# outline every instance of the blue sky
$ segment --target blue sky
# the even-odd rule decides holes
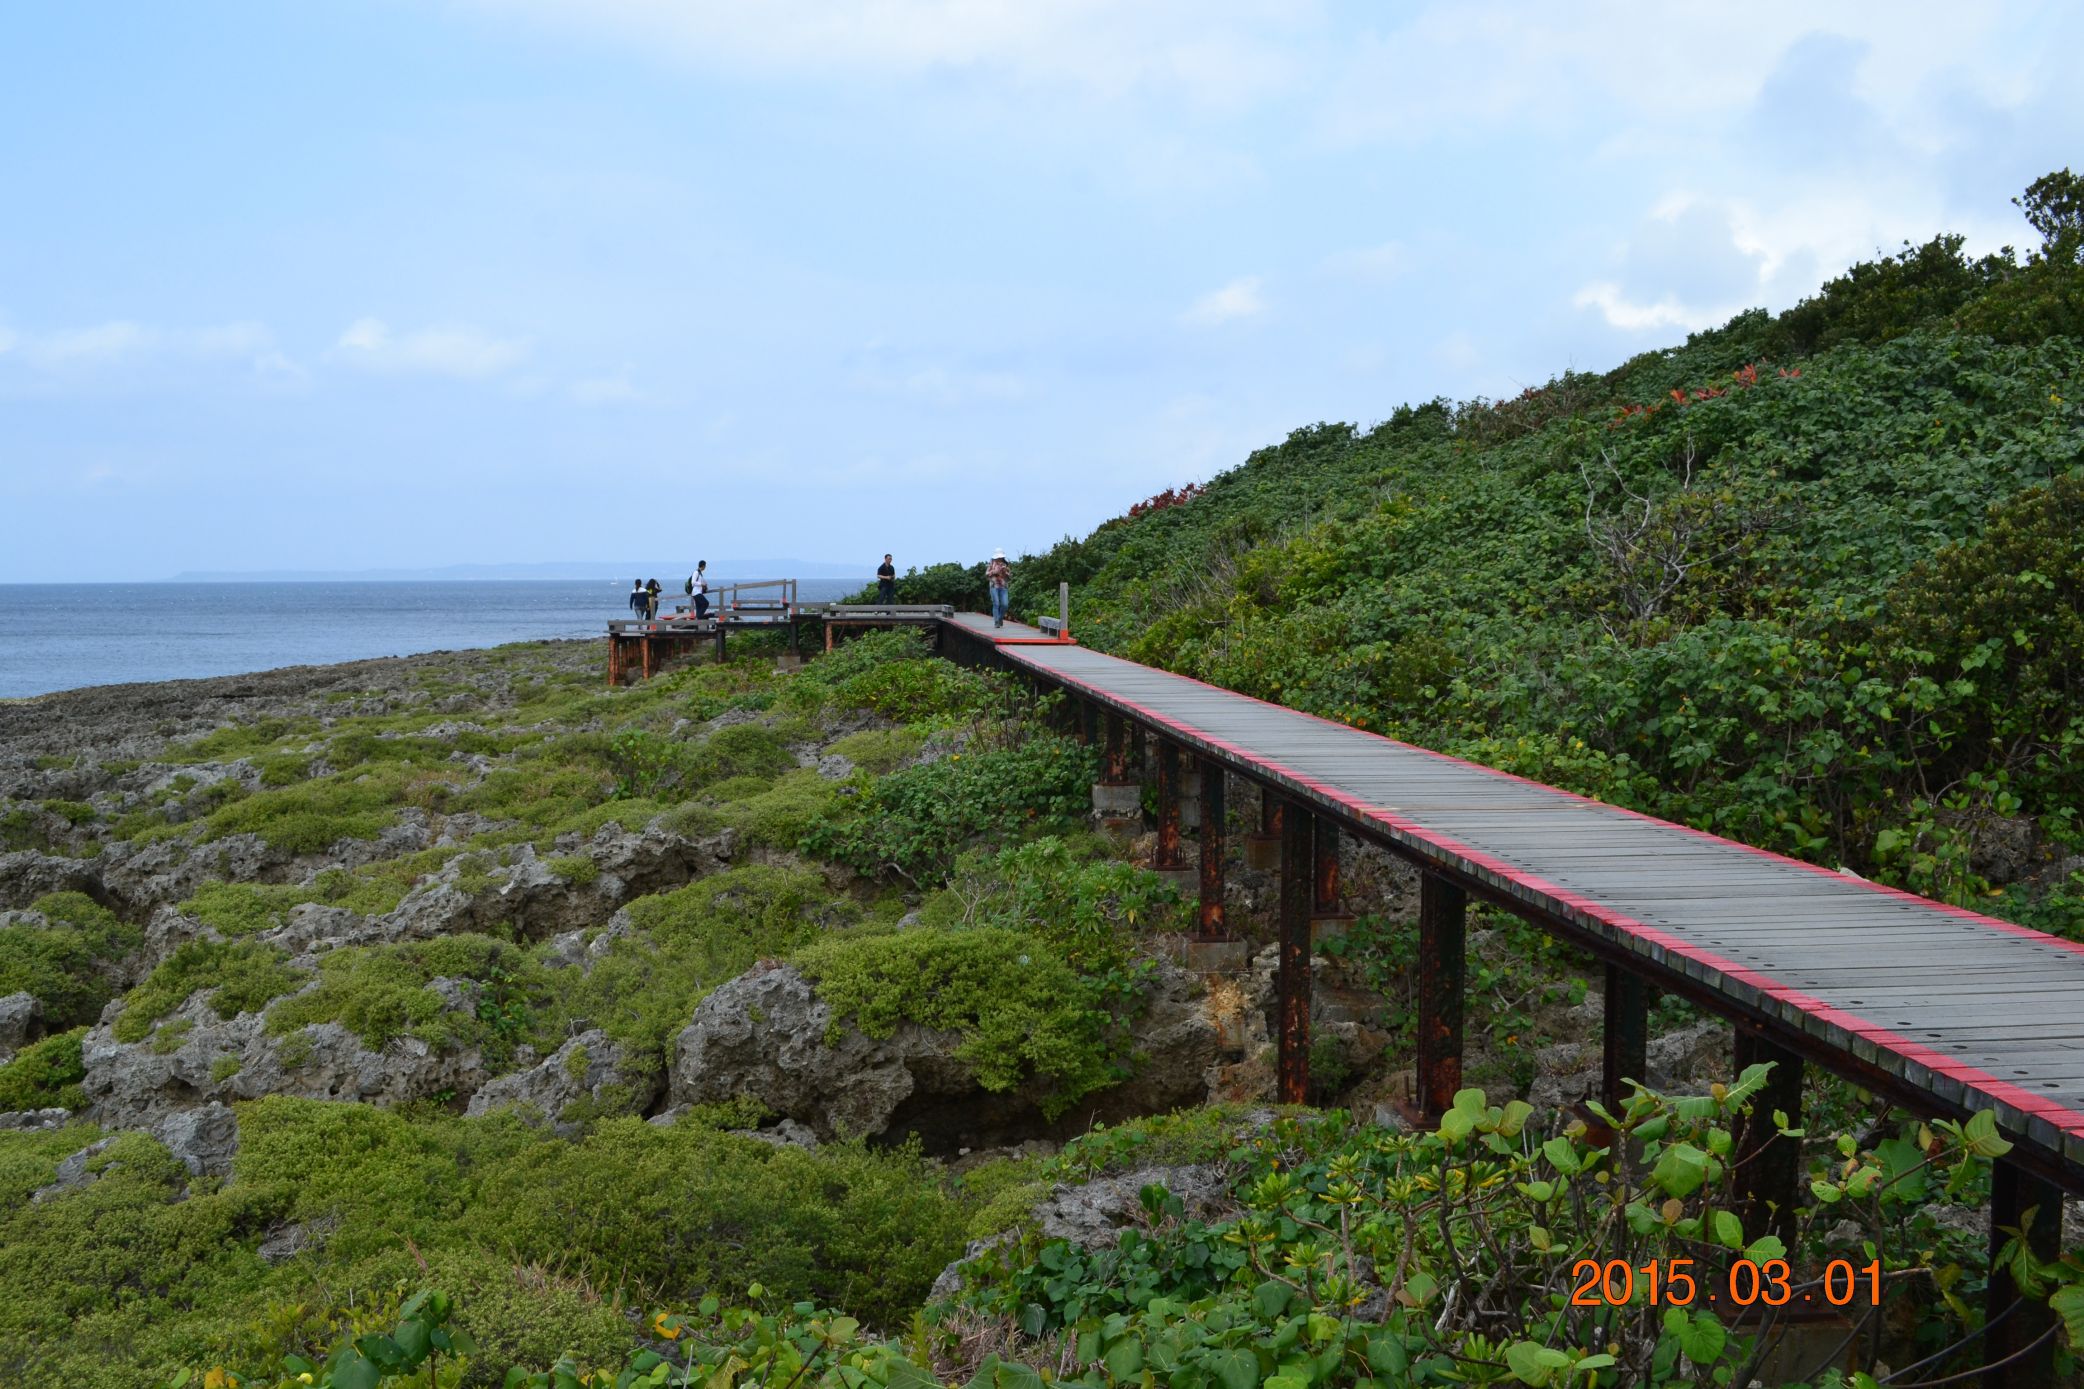
[[[1511,394],[1564,368],[1600,369],[1755,303],[1785,307],[1851,260],[1950,228],[1985,250],[2031,238],[2007,200],[2039,174],[2084,157],[2084,113],[2069,60],[2084,47],[2084,8],[2062,5],[1345,5],[1226,0],[743,0],[313,0],[247,3],[14,5],[0,29],[0,581],[160,578],[182,569],[323,568],[713,554],[924,562],[1040,548],[1317,420],[1375,421],[1406,400]]]

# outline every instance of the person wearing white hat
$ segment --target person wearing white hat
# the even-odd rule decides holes
[[[1010,567],[1005,557],[1003,549],[995,549],[992,558],[986,567],[985,576],[989,587],[994,628],[1003,627],[1007,606],[1007,589],[1010,578]]]

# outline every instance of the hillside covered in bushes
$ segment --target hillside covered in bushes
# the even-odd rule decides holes
[[[1407,404],[1376,425],[1316,424],[1203,484],[1168,492],[1016,566],[1015,610],[1054,613],[1058,582],[1071,583],[1076,631],[1087,644],[1746,841],[2074,934],[2084,934],[2084,888],[2070,883],[2084,835],[2084,182],[2066,171],[2040,180],[2018,200],[2038,244],[2026,256],[1967,257],[1952,234],[1851,269],[1785,313],[1752,312],[1601,374],[1567,373],[1509,400]],[[969,572],[943,567],[911,580],[974,603]]]

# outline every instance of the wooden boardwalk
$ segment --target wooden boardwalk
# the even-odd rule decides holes
[[[1183,750],[1317,812],[1455,882],[1549,925],[1632,973],[1695,998],[1789,1048],[1927,1113],[1962,1114],[1988,1108],[2042,1177],[2084,1191],[2084,950],[2082,946],[1127,661],[967,614],[954,625],[995,645],[1000,659],[1172,740]]]

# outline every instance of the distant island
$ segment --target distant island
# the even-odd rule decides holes
[[[550,580],[625,579],[630,576],[682,575],[700,555],[672,560],[474,564],[411,568],[375,568],[356,570],[183,570],[165,582],[236,582]],[[710,572],[739,578],[864,579],[872,574],[878,557],[870,554],[857,563],[840,564],[785,558],[751,559],[710,559]]]

